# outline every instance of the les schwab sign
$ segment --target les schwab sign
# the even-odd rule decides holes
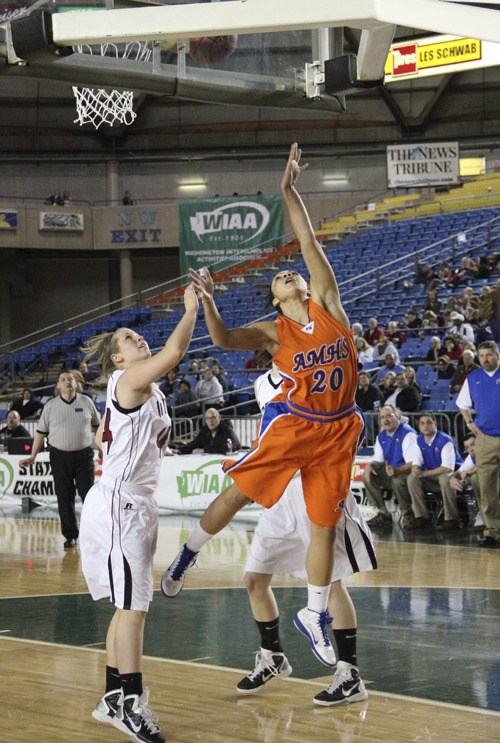
[[[482,41],[478,39],[447,36],[437,36],[419,39],[415,41],[392,44],[385,66],[385,84],[410,76],[424,76],[454,72],[459,70],[500,64],[500,45]]]

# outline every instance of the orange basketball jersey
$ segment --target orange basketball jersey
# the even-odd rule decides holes
[[[351,331],[333,318],[331,314],[310,299],[308,305],[309,322],[305,325],[280,315],[277,321],[277,331],[279,350],[273,359],[279,369],[284,380],[281,394],[274,400],[285,399],[289,410],[297,416],[317,421],[328,422],[340,419],[352,413],[356,407],[354,401],[357,382],[357,357]]]

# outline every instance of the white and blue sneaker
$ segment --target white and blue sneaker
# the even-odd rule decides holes
[[[330,706],[346,704],[364,700],[368,698],[368,694],[359,674],[357,667],[344,661],[339,661],[330,686],[325,690],[317,694],[313,700],[315,704],[323,706]]]
[[[312,650],[316,657],[325,665],[330,667],[334,667],[336,662],[335,652],[329,639],[327,631],[327,625],[333,622],[327,611],[317,612],[305,607],[295,614],[293,622],[296,628],[306,636],[310,641]]]
[[[190,550],[185,543],[182,549],[171,564],[164,573],[161,580],[161,590],[164,596],[169,597],[174,597],[179,594],[183,587],[187,570],[196,563],[197,552]]]

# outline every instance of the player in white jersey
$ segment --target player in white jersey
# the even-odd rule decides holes
[[[279,676],[285,677],[291,675],[292,669],[283,651],[279,634],[279,610],[270,585],[274,573],[290,573],[307,582],[306,556],[311,536],[309,522],[305,510],[300,473],[297,473],[276,505],[261,514],[255,531],[246,565],[244,578],[250,600],[253,615],[261,635],[261,647],[256,657],[256,668],[237,684],[237,690],[244,694],[257,693],[269,681]],[[339,658],[332,682],[328,688],[314,697],[315,704],[329,706],[359,701],[368,697],[357,667],[356,646],[357,623],[355,607],[341,579],[356,572],[369,571],[377,567],[375,554],[371,533],[358,507],[354,495],[350,492],[344,510],[344,515],[336,527],[334,565],[328,608],[333,620],[333,631]],[[277,370],[274,366],[272,371],[260,376],[254,384],[256,398],[261,409],[278,394],[282,382]]]
[[[168,441],[170,422],[165,397],[155,382],[178,364],[187,351],[195,324],[199,301],[191,284],[184,293],[185,314],[161,350],[153,356],[144,338],[132,330],[124,328],[89,339],[86,345],[86,359],[96,355],[102,367],[103,375],[108,378],[106,409],[96,438],[103,454],[102,479],[89,491],[82,511],[80,533],[82,568],[93,599],[109,597],[116,608],[106,637],[106,690],[92,714],[99,721],[112,725],[139,743],[165,743],[166,739],[157,727],[154,715],[148,705],[148,692],[142,686],[142,651],[145,619],[153,596],[153,556],[155,552],[158,527],[158,507],[154,496],[159,480],[161,460]]]

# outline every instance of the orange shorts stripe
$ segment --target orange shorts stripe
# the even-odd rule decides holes
[[[267,508],[271,507],[278,501],[295,473],[300,469],[307,513],[313,523],[323,526],[335,526],[341,517],[343,506],[350,489],[352,466],[363,424],[361,416],[355,412],[339,421],[327,423],[320,423],[301,418],[289,413],[278,415],[263,427],[262,423],[258,430],[257,437],[249,451],[240,460],[226,460],[223,465],[224,472],[229,475],[247,497]]]

